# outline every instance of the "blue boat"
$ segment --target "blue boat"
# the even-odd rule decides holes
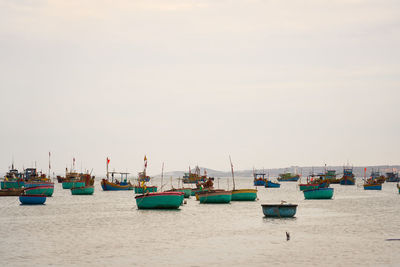
[[[22,204],[33,205],[44,204],[46,201],[46,196],[44,195],[21,195],[20,194],[19,199]]]
[[[355,180],[352,168],[344,168],[343,172],[343,176],[340,180],[340,184],[343,185],[355,185]]]
[[[280,183],[275,183],[269,180],[268,179],[265,185],[265,188],[280,188]]]
[[[254,186],[266,186],[267,182],[267,178],[266,180],[265,175],[267,174],[263,173],[253,173],[254,179]]]
[[[284,218],[293,217],[296,213],[298,204],[261,204],[263,212],[266,217]]]
[[[382,184],[378,183],[367,183],[363,185],[365,191],[366,190],[382,190]]]
[[[133,190],[134,187],[128,179],[127,176],[130,173],[120,172],[108,172],[108,169],[107,172],[107,177],[106,179],[102,179],[101,184],[103,190],[106,191],[114,191],[129,190]],[[114,179],[114,174],[120,174],[121,176],[121,181],[117,180],[119,179]],[[109,174],[111,174],[111,178],[109,178]]]

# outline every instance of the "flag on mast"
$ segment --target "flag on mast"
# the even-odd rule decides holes
[[[145,154],[144,159],[144,165],[146,169],[147,167],[147,158]]]
[[[110,160],[107,156],[106,162],[107,160],[107,166],[110,162]]]

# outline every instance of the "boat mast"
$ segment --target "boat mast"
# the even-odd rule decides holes
[[[109,173],[108,168],[110,160],[107,156],[106,161],[106,173],[107,181],[109,178]]]
[[[163,161],[162,166],[161,181],[161,189],[160,187],[161,192],[163,192],[162,188],[163,190],[163,175],[164,167],[164,163]]]
[[[49,151],[49,170],[48,177],[50,180],[51,171],[51,167],[50,158],[51,154]]]
[[[231,166],[231,170],[233,182],[233,190],[235,190],[235,183],[234,176],[233,165],[231,160],[231,156],[229,155],[230,162]]]

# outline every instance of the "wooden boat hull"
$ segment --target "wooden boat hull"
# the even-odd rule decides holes
[[[382,190],[382,184],[365,184],[363,185],[364,189],[365,190]]]
[[[20,194],[19,199],[21,203],[21,204],[32,205],[37,205],[44,204],[46,201],[46,196],[42,195],[21,195]]]
[[[160,192],[158,193],[148,193],[136,196],[135,198],[138,209],[178,209],[181,205],[183,201],[184,197],[184,193],[180,192]]]
[[[264,204],[260,206],[262,206],[263,214],[267,217],[284,218],[288,218],[293,217],[296,213],[298,204]]]
[[[23,188],[24,184],[24,181],[1,181],[1,189],[5,189],[14,188],[16,189]]]
[[[63,181],[62,184],[62,188],[65,189],[70,189],[74,187],[81,187],[85,186],[85,182],[81,181],[77,182],[78,181],[70,182]]]
[[[230,203],[230,202],[232,198],[232,192],[230,191],[204,191],[197,194],[199,198],[200,203],[204,204],[213,203]]]
[[[114,191],[129,190],[133,190],[133,185],[132,185],[129,183],[125,185],[121,185],[110,182],[104,179],[101,182],[102,189],[105,191]]]
[[[54,186],[42,185],[38,185],[40,186],[28,187],[24,189],[24,190],[27,195],[44,195],[48,197],[51,197],[53,194],[54,190]]]
[[[240,189],[236,190],[232,190],[231,202],[232,201],[255,201],[257,197],[257,190],[255,189]]]
[[[317,188],[319,189],[307,190],[303,191],[305,199],[330,199],[333,197],[334,189],[332,188]]]
[[[75,187],[71,188],[71,194],[74,195],[92,195],[94,192],[94,186],[86,186],[82,187]]]
[[[1,189],[0,192],[0,196],[18,196],[22,193],[24,189],[22,188],[11,188],[7,189]]]
[[[157,186],[152,186],[146,187],[145,191],[143,187],[135,186],[134,188],[135,194],[152,193],[158,192],[157,191]]]

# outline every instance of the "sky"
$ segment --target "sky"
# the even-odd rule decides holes
[[[143,166],[143,157],[147,154],[149,174],[159,174],[164,161],[166,171],[184,170],[197,165],[219,170],[230,170],[229,154],[236,169],[269,168],[297,166],[341,165],[348,162],[355,165],[399,164],[400,137],[400,1],[337,1],[234,1],[210,0],[116,1],[82,0],[78,1],[0,0],[0,172],[7,171],[13,158],[17,168],[36,166],[45,171],[48,167],[48,152],[51,151],[52,171],[61,172],[76,159],[78,169],[93,169],[93,174],[102,175],[105,171],[106,156],[110,158],[110,168],[136,174]]]

